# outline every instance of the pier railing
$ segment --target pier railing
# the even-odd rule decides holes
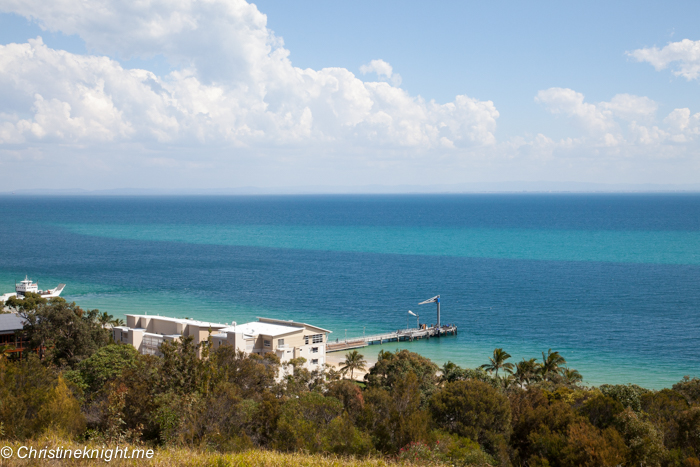
[[[339,351],[365,347],[365,346],[390,342],[411,341],[418,339],[428,339],[432,337],[439,337],[447,335],[457,335],[457,326],[452,325],[437,327],[437,326],[422,328],[416,328],[400,329],[396,331],[379,334],[349,338],[327,343],[327,352]]]

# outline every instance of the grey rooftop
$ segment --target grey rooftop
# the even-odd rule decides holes
[[[12,332],[23,329],[24,324],[25,320],[14,313],[6,313],[4,314],[0,314],[0,333],[4,334]]]

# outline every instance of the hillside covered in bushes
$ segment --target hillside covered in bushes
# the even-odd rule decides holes
[[[28,316],[27,337],[41,351],[10,358],[0,348],[0,439],[16,443],[52,435],[74,442],[146,445],[162,450],[189,449],[214,455],[251,452],[301,453],[348,458],[400,461],[431,465],[570,466],[700,466],[700,380],[687,378],[670,388],[655,392],[633,385],[582,386],[579,373],[567,368],[558,352],[544,352],[541,359],[524,360],[511,366],[508,354],[499,348],[481,369],[465,369],[449,362],[442,367],[410,351],[382,352],[362,383],[349,380],[331,368],[311,373],[296,361],[277,379],[280,363],[274,355],[247,355],[225,346],[210,351],[205,344],[201,360],[191,340],[162,345],[162,357],[140,355],[130,346],[113,344],[96,311],[85,310],[60,298],[47,303],[36,302],[20,311]]]

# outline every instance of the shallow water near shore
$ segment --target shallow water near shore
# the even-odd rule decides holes
[[[265,316],[306,321],[332,330],[331,340],[415,326],[416,318],[407,319],[407,309],[420,314],[420,323],[435,323],[435,307],[416,303],[439,293],[442,298],[442,321],[459,325],[458,336],[364,348],[362,353],[375,355],[381,349],[408,348],[441,363],[449,360],[470,368],[485,363],[495,347],[504,347],[515,359],[538,357],[549,348],[560,351],[589,384],[633,382],[651,388],[668,387],[685,375],[700,376],[700,195],[591,195],[451,195],[383,196],[119,197],[0,197],[0,293],[13,291],[14,282],[28,274],[45,288],[66,282],[65,298],[119,316],[129,313],[145,313],[239,323]]]

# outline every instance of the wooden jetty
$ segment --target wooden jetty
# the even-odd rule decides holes
[[[369,345],[386,343],[391,342],[412,341],[418,339],[423,339],[438,338],[444,336],[457,334],[457,325],[443,325],[437,326],[403,329],[392,332],[367,336],[349,338],[333,342],[327,343],[326,348],[327,352],[341,351],[365,347]]]

